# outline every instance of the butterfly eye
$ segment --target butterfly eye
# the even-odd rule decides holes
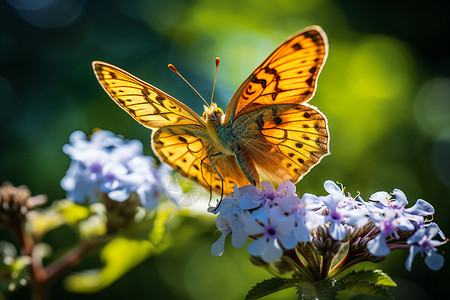
[[[213,113],[213,114],[215,118],[219,118],[223,115],[223,111],[219,108],[216,108]]]

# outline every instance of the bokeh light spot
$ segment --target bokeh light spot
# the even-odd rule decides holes
[[[415,104],[415,114],[417,122],[420,128],[431,137],[435,138],[443,132],[450,129],[450,78],[445,78],[441,77],[432,79],[424,83],[417,94]]]
[[[37,1],[29,0],[7,0],[17,11],[24,21],[34,26],[42,28],[61,28],[70,24],[76,20],[83,10],[85,4],[85,0],[35,0]]]
[[[432,161],[433,167],[439,179],[449,186],[450,186],[450,159],[449,161],[450,153],[450,129],[448,129],[440,135],[435,142],[432,152]]]

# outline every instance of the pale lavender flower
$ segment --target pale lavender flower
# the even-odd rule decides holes
[[[167,176],[167,167],[156,168],[153,158],[142,155],[143,148],[142,143],[136,140],[126,140],[108,131],[95,131],[89,140],[82,131],[75,131],[70,137],[70,144],[63,146],[63,151],[71,157],[72,161],[66,175],[61,181],[62,188],[67,192],[67,196],[77,202],[82,202],[86,201],[90,203],[97,201],[100,194],[106,194],[110,199],[121,202],[127,200],[132,193],[136,193],[142,205],[149,209],[156,207],[158,197],[166,194],[167,185],[161,180]]]
[[[387,237],[391,237],[396,239],[400,238],[397,231],[402,219],[397,217],[393,210],[386,209],[383,215],[378,215],[374,214],[372,217],[372,220],[380,231],[378,235],[367,243],[367,248],[372,255],[380,257],[386,256],[391,252],[387,244],[386,239]]]
[[[248,229],[249,235],[262,235],[250,244],[249,244],[248,248],[249,253],[255,256],[260,256],[265,262],[272,262],[281,257],[283,252],[281,245],[286,249],[293,249],[297,244],[297,240],[293,234],[294,220],[293,216],[286,216],[279,207],[273,207],[265,218],[260,220],[260,224],[255,222],[250,225]]]
[[[396,215],[400,215],[404,216],[409,220],[415,222],[420,222],[424,216],[432,215],[435,211],[433,207],[429,203],[424,200],[420,199],[417,201],[415,205],[410,208],[404,208],[408,203],[407,199],[405,195],[402,191],[398,189],[394,189],[392,193],[393,197],[386,192],[378,192],[372,195],[369,199],[373,201],[378,202],[374,206],[379,212],[383,212],[386,207],[390,207]],[[374,209],[371,210],[374,212]]]
[[[307,242],[311,241],[311,230],[319,226],[324,224],[324,216],[322,215],[323,207],[323,203],[318,196],[306,193],[301,198],[290,196],[294,198],[287,198],[280,203],[280,207],[286,212],[293,215],[295,222],[293,231],[298,242]]]
[[[414,258],[419,252],[423,255],[426,255],[425,262],[428,267],[433,270],[438,270],[442,267],[444,262],[444,258],[441,254],[437,253],[437,249],[436,247],[446,243],[445,236],[439,228],[437,224],[433,222],[424,228],[425,227],[420,228],[407,240],[407,244],[410,245],[410,253],[407,259],[406,264],[406,269],[411,272],[412,263]],[[444,241],[432,240],[438,233]]]
[[[216,220],[216,225],[218,229],[222,234],[220,238],[213,245],[211,251],[212,255],[217,256],[223,255],[225,239],[232,232],[231,239],[232,245],[237,248],[243,247],[247,241],[248,235],[246,228],[250,218],[250,213],[243,210],[239,205],[240,192],[236,184],[234,187],[234,197],[230,197],[224,198],[220,206],[220,213]]]
[[[273,206],[277,205],[279,200],[286,195],[284,190],[276,192],[271,182],[263,181],[261,184],[261,190],[253,186],[253,188],[247,188],[241,191],[242,196],[240,198],[240,207],[243,209],[256,209],[252,216],[257,219],[259,218],[263,218]]]
[[[387,192],[378,192],[372,195],[369,199],[374,202],[370,203],[366,203],[366,207],[370,213],[370,217],[380,232],[376,237],[367,243],[367,248],[371,254],[379,257],[388,255],[390,250],[387,244],[386,238],[399,239],[398,230],[414,232],[420,223],[424,221],[424,216],[430,215],[434,213],[434,209],[430,204],[423,200],[419,199],[413,207],[409,208],[404,208],[408,203],[407,199],[404,193],[398,189],[394,189],[392,194],[394,197],[393,199]]]
[[[365,224],[368,220],[363,210],[359,209],[359,205],[353,198],[345,196],[344,192],[332,181],[328,180],[324,185],[325,190],[330,194],[324,197],[319,197],[323,202],[329,211],[329,212],[325,217],[325,222],[330,222],[329,233],[332,238],[338,241],[344,240],[347,234],[350,229],[349,226],[360,226]]]

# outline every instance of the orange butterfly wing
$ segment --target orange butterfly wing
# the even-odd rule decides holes
[[[315,94],[316,82],[327,56],[328,50],[328,43],[326,35],[322,29],[318,26],[312,26],[295,35],[288,39],[278,48],[250,75],[238,89],[234,95],[226,111],[225,124],[229,125],[240,116],[245,114],[271,105],[288,104],[298,104],[306,102]]]
[[[255,167],[257,174],[261,174],[275,183],[279,183],[289,180],[295,183],[325,156],[329,154],[329,137],[326,117],[314,107],[304,103],[311,99],[315,91],[317,79],[326,60],[328,51],[328,44],[326,35],[319,26],[313,26],[291,37],[270,55],[249,77],[240,87],[234,95],[226,113],[225,124],[231,128],[234,135],[240,137],[241,148],[246,150],[246,156]]]
[[[259,110],[258,115],[248,127],[241,139],[243,144],[241,148],[246,149],[248,157],[254,164],[258,174],[271,181],[278,184],[288,180],[296,183],[314,166],[325,156],[329,154],[329,138],[327,120],[321,112],[311,106],[298,104],[299,105],[278,105]],[[241,118],[247,117],[244,114]]]
[[[206,128],[204,121],[193,111],[188,107],[179,101],[155,87],[127,72],[110,64],[98,61],[94,61],[92,65],[98,80],[111,99],[129,114],[137,121],[146,127],[151,128],[158,128],[169,125],[178,124],[180,125],[193,124]]]

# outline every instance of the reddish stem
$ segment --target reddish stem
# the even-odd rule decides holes
[[[43,267],[40,260],[35,258],[33,254],[33,251],[35,244],[31,236],[27,234],[24,228],[25,225],[24,220],[18,220],[16,225],[12,227],[17,237],[18,241],[20,245],[22,255],[30,257],[30,272],[31,280],[33,287],[33,299],[37,300],[41,300],[48,299],[47,295],[48,293],[48,287],[46,283],[46,271]]]
[[[17,222],[16,226],[12,226],[19,242],[22,255],[30,257],[30,274],[33,287],[33,300],[42,300],[49,299],[49,289],[53,281],[59,276],[69,269],[77,264],[89,253],[97,247],[105,243],[110,238],[105,236],[97,239],[86,242],[74,250],[68,253],[59,260],[45,267],[43,266],[40,258],[35,256],[33,252],[35,245],[35,243],[31,236],[24,229],[24,222],[22,220]]]
[[[46,281],[49,282],[53,281],[56,278],[72,267],[78,264],[86,255],[99,246],[103,244],[108,238],[99,238],[94,240],[89,241],[83,244],[77,248],[71,251],[59,260],[51,264],[46,267]]]

